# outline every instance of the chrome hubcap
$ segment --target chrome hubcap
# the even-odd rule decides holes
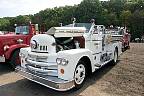
[[[75,71],[75,74],[74,79],[76,84],[80,84],[84,81],[85,77],[85,66],[83,64],[79,64],[81,65],[78,65]]]

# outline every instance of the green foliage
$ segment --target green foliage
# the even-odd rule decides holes
[[[138,11],[139,10],[135,11],[130,19],[130,27],[133,40],[135,38],[142,38],[140,37],[144,35],[144,10]]]
[[[10,25],[10,24],[9,20],[2,18],[0,20],[0,30],[7,31],[6,27]]]
[[[16,23],[19,25],[24,24],[28,24],[31,20],[29,16],[25,15],[24,16],[20,15],[21,16],[17,16],[16,19]]]
[[[83,0],[85,1],[81,2],[81,5],[80,3],[76,9],[75,17],[78,19],[78,22],[90,22],[90,21],[92,18],[95,19],[97,24],[100,24],[101,23],[100,19],[101,21],[101,16],[102,10],[103,10],[101,5],[99,1],[100,0]]]
[[[130,19],[132,15],[132,14],[129,10],[125,11],[125,10],[121,12],[120,17],[121,21],[123,26],[129,26],[130,25],[129,21],[130,23]]]
[[[60,23],[64,23],[62,24],[65,25],[71,23],[72,23],[72,18],[74,17],[78,20],[75,22],[90,22],[91,19],[95,19],[96,20],[96,24],[102,24],[107,26],[111,25],[118,26],[127,26],[129,29],[132,35],[132,38],[141,37],[143,34],[144,36],[144,0],[131,0],[131,3],[130,0],[111,0],[107,2],[101,2],[98,0],[84,0],[78,5],[61,7],[57,8],[57,7],[51,9],[49,8],[46,9],[41,11],[40,12],[33,15],[26,15],[22,16],[22,15],[15,17],[10,17],[0,18],[0,30],[14,31],[14,24],[20,25],[23,24],[28,24],[30,20],[33,23],[38,23],[41,29],[42,29],[45,31],[47,31],[50,27],[55,26],[60,26]]]

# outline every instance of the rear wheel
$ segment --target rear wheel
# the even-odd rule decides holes
[[[123,53],[126,49],[126,44],[124,43],[122,50]]]
[[[21,65],[20,64],[19,51],[20,50],[16,50],[16,52],[15,50],[11,57],[10,63],[13,69],[15,69],[17,65]]]
[[[80,61],[77,66],[74,73],[74,78],[75,88],[78,89],[82,87],[85,81],[86,77],[86,70],[85,63],[81,61]]]
[[[116,64],[118,60],[118,51],[116,49],[114,52],[114,57],[112,63],[112,65],[116,65]]]
[[[128,46],[127,49],[130,49],[130,44],[128,42]]]

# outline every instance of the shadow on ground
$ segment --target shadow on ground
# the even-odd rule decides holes
[[[86,81],[84,85],[81,89],[77,90],[74,90],[74,89],[64,92],[59,92],[43,86],[30,81],[26,79],[22,79],[17,81],[13,83],[8,84],[0,86],[0,96],[27,96],[25,95],[30,96],[78,96],[82,92],[88,87],[96,83],[97,81],[98,80],[113,68],[114,66],[109,65],[111,64],[107,64],[107,65],[96,71],[86,79]],[[9,69],[7,72],[7,68],[5,69],[6,66],[9,66],[7,65],[3,65],[5,66],[3,70],[2,69],[2,73],[0,71],[0,74],[3,74],[11,71]]]
[[[0,75],[6,74],[13,71],[11,66],[9,65],[11,64],[5,63],[0,63]],[[1,96],[1,95],[0,94],[0,96]]]

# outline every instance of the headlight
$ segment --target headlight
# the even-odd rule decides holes
[[[4,46],[4,51],[7,51],[9,48],[9,46],[7,45]]]
[[[31,44],[31,47],[32,49],[36,49],[38,46],[36,41],[34,40],[32,40],[30,46]]]
[[[66,59],[61,58],[57,58],[56,60],[57,64],[62,65],[67,65],[68,64],[68,60]]]
[[[62,60],[62,58],[57,58],[56,60],[57,64],[61,64]]]

